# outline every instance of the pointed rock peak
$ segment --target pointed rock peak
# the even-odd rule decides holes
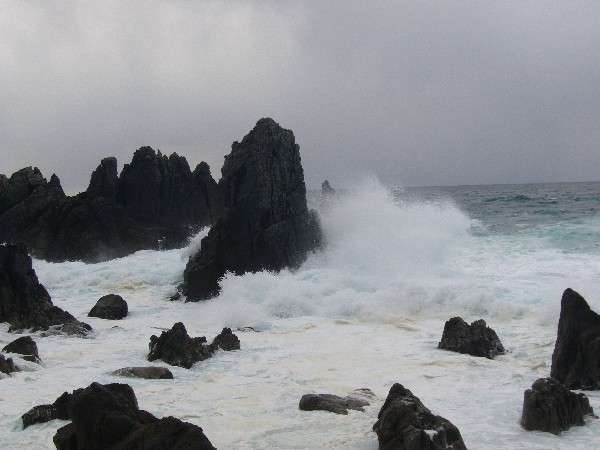
[[[271,118],[263,118],[258,121],[253,129],[242,139],[241,143],[237,142],[233,142],[232,149],[235,152],[241,148],[248,149],[260,149],[260,145],[267,145],[279,142],[285,146],[291,145],[295,145],[295,138],[292,130],[282,128],[276,121]]]
[[[156,158],[157,154],[153,148],[149,146],[142,146],[135,151],[132,159],[131,164],[135,163],[142,160],[152,159]],[[160,150],[159,153],[160,156]]]
[[[564,292],[562,296],[561,303],[561,309],[574,311],[578,310],[585,311],[589,311],[590,307],[586,301],[579,293],[575,291],[568,287]]]
[[[49,182],[49,186],[64,195],[64,191],[63,191],[59,177],[55,174],[52,174],[52,175]]]
[[[107,198],[113,198],[116,193],[118,179],[117,168],[117,159],[114,157],[108,157],[103,159],[102,159],[100,164],[93,172],[91,176],[87,192],[95,196],[101,196]]]
[[[194,176],[203,176],[203,177],[207,176],[211,177],[210,167],[207,162],[201,161],[196,167],[193,172]]]

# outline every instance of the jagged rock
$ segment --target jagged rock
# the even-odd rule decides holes
[[[104,319],[117,320],[121,319],[127,316],[128,312],[128,306],[125,300],[121,296],[113,294],[109,294],[100,298],[88,314],[89,317],[96,317]]]
[[[322,196],[330,196],[335,195],[335,190],[330,184],[328,180],[324,180],[321,186],[321,192]]]
[[[4,355],[0,354],[0,372],[5,374],[9,374],[11,373],[20,371],[20,370],[14,363],[12,359],[13,358],[6,358]]]
[[[424,406],[422,402],[407,389],[397,383],[392,386],[385,402],[378,415],[378,419],[373,428],[378,437],[380,450],[467,450],[459,431],[452,423],[440,416],[433,415],[429,409]]]
[[[220,289],[218,282],[227,271],[240,274],[265,270],[277,271],[286,268],[297,268],[305,259],[308,252],[317,248],[321,241],[321,231],[316,213],[307,209],[305,185],[299,150],[292,131],[281,128],[274,120],[266,118],[258,121],[254,129],[239,143],[234,141],[231,153],[226,157],[219,186],[224,198],[225,212],[202,241],[200,251],[190,258],[184,273],[183,291],[189,300],[203,300],[217,295]]]
[[[112,375],[118,376],[138,378],[149,379],[173,379],[173,375],[169,369],[163,367],[152,366],[148,367],[128,367],[116,370],[112,372]]]
[[[588,389],[593,390],[600,389],[600,316],[591,309],[583,297],[572,289],[566,289],[563,294],[561,302],[561,308],[556,343],[552,357],[551,376],[570,389]]]
[[[504,348],[495,331],[487,326],[485,321],[481,319],[473,322],[469,325],[461,317],[454,317],[447,321],[445,324],[442,338],[438,346],[438,348],[485,358],[493,359],[497,355],[504,353]]]
[[[0,242],[22,242],[27,244],[35,256],[52,261],[81,260],[92,262],[123,256],[141,249],[170,248],[185,245],[189,236],[202,227],[213,223],[222,212],[222,198],[206,164],[200,164],[192,174],[185,158],[173,154],[168,157],[148,147],[141,147],[134,155],[131,163],[125,165],[120,177],[117,176],[117,160],[113,157],[105,158],[93,172],[87,190],[73,197],[65,196],[58,178],[54,174],[48,183],[37,168],[22,169],[0,183]]]
[[[585,424],[584,416],[594,414],[588,399],[584,394],[572,392],[552,378],[540,378],[533,383],[532,388],[525,391],[521,424],[526,430],[538,430],[557,434],[568,429],[572,426]]]
[[[0,245],[0,322],[8,322],[11,326],[9,331],[31,328],[35,331],[40,330],[45,330],[53,326],[63,326],[67,324],[78,327],[86,331],[91,330],[90,326],[77,320],[69,313],[53,305],[49,295],[43,285],[39,283],[35,272],[32,266],[32,261],[25,246],[21,244],[15,245]]]
[[[307,394],[302,396],[299,405],[299,410],[309,411],[320,410],[327,411],[339,414],[347,415],[349,410],[365,411],[363,407],[369,405],[369,402],[362,396],[353,395],[342,397],[330,394]]]
[[[40,362],[37,345],[33,339],[29,336],[23,336],[13,341],[7,345],[2,349],[3,352],[12,353],[23,355],[23,359],[33,362],[38,363]]]
[[[167,331],[163,331],[159,337],[153,335],[150,339],[148,360],[153,361],[160,359],[169,364],[190,369],[194,363],[210,358],[218,348],[225,350],[240,349],[239,339],[233,334],[229,328],[225,328],[213,341],[209,346],[205,336],[192,338],[188,335],[184,325],[180,321]]]
[[[34,424],[43,423],[56,419],[67,420],[69,419],[69,413],[68,408],[74,394],[79,391],[75,390],[73,394],[65,392],[52,404],[40,405],[34,407],[21,416],[24,429]]]

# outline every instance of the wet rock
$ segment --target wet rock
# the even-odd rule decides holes
[[[552,378],[540,378],[533,383],[532,388],[525,391],[521,424],[526,430],[538,430],[558,434],[576,425],[580,426],[585,424],[584,417],[594,414],[588,399],[584,394],[572,392]]]
[[[163,367],[153,366],[147,367],[128,367],[116,370],[112,372],[112,375],[118,376],[138,378],[149,379],[173,379],[173,375],[169,369]]]
[[[113,294],[109,294],[100,298],[88,314],[89,317],[95,317],[112,320],[118,320],[127,316],[128,312],[128,306],[125,300],[121,296]]]
[[[369,405],[369,401],[363,398],[356,396],[350,396],[342,397],[330,394],[307,394],[302,396],[299,405],[299,410],[309,411],[320,410],[327,411],[339,414],[347,415],[349,410],[365,411],[363,407]]]
[[[320,226],[316,212],[307,210],[306,191],[298,146],[291,130],[282,129],[274,120],[266,118],[258,121],[254,129],[239,142],[233,142],[231,153],[226,157],[219,186],[224,198],[225,212],[202,241],[200,251],[190,258],[184,273],[183,291],[189,301],[204,300],[218,295],[220,289],[218,282],[227,271],[240,274],[265,270],[278,271],[284,268],[296,268],[305,260],[307,253],[319,247],[321,240]]]
[[[7,345],[2,349],[3,352],[19,354],[23,356],[23,359],[33,362],[38,363],[40,362],[37,345],[33,339],[29,336],[23,336],[13,341]]]
[[[232,333],[230,329],[226,328],[218,335],[209,346],[205,336],[192,338],[188,335],[184,325],[178,321],[169,331],[163,331],[159,337],[152,335],[150,341],[149,348],[148,361],[154,361],[159,359],[169,364],[190,369],[197,362],[210,358],[218,348],[225,350],[232,350],[240,348],[239,339]]]
[[[55,403],[43,405],[37,405],[21,416],[24,429],[32,425],[46,422],[57,419],[68,420],[69,416],[68,406],[72,399],[72,394],[65,392],[53,402]],[[74,391],[75,393],[79,391]]]
[[[45,330],[53,326],[63,326],[67,324],[83,328],[87,331],[91,329],[88,325],[78,321],[69,313],[53,305],[49,295],[43,285],[39,283],[35,272],[32,266],[32,261],[25,246],[21,244],[11,245],[0,245],[0,322],[7,322],[11,325],[9,331],[15,331],[30,328],[34,331]]]
[[[600,389],[600,316],[591,309],[583,297],[572,289],[566,289],[563,294],[561,302],[561,309],[555,346],[552,357],[551,376],[570,389],[588,389],[593,390]]]
[[[437,348],[465,354],[492,359],[497,355],[504,353],[504,349],[502,344],[495,331],[487,326],[485,320],[479,320],[472,322],[470,326],[461,317],[454,317],[447,321],[445,324],[442,338]]]
[[[433,415],[429,409],[424,406],[420,400],[400,384],[394,384],[391,389],[385,402],[378,415],[378,419],[373,428],[378,437],[380,450],[467,450],[459,431],[451,422],[440,416]]]
[[[11,373],[20,371],[20,370],[14,363],[12,359],[13,358],[8,358],[1,354],[0,355],[0,372],[5,374],[9,374]]]

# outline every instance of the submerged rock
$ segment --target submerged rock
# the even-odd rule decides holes
[[[589,389],[593,390],[600,389],[600,316],[591,309],[583,297],[572,289],[566,289],[562,296],[556,343],[552,357],[551,376],[570,389]]]
[[[229,328],[224,328],[222,332],[216,337],[209,346],[205,336],[192,338],[188,335],[184,325],[180,321],[167,331],[163,331],[159,337],[152,335],[150,341],[149,348],[148,361],[154,361],[159,359],[169,364],[190,369],[197,362],[210,358],[216,350],[220,348],[226,351],[240,349],[239,339],[233,334]]]
[[[342,397],[330,394],[307,394],[302,396],[299,405],[299,410],[309,411],[320,410],[332,412],[338,414],[347,415],[349,410],[365,411],[363,407],[369,405],[369,402],[362,396],[353,395]]]
[[[219,282],[226,272],[240,274],[265,270],[277,271],[286,268],[297,268],[305,259],[308,252],[319,247],[321,240],[320,226],[316,212],[307,210],[306,189],[299,151],[292,131],[281,128],[274,120],[266,118],[258,121],[254,129],[239,142],[233,142],[231,153],[226,157],[219,186],[224,197],[225,212],[202,241],[200,251],[191,257],[185,269],[183,291],[189,300],[202,300],[219,295]]]
[[[91,330],[90,326],[77,320],[69,313],[53,305],[49,295],[44,286],[40,284],[32,265],[32,261],[25,246],[21,244],[11,245],[0,245],[0,322],[7,322],[11,325],[9,331],[31,328],[33,331],[46,330],[53,326],[62,327],[66,325],[76,326],[87,331]]]
[[[492,359],[496,356],[505,352],[502,344],[495,331],[487,326],[485,321],[481,319],[473,322],[469,325],[461,317],[453,317],[445,323],[442,339],[438,344],[438,348],[465,354]]]
[[[149,379],[173,379],[173,375],[169,369],[163,367],[153,366],[147,367],[128,367],[116,370],[111,373],[113,375],[118,376],[138,378]]]
[[[380,450],[467,450],[459,431],[452,423],[440,416],[433,415],[429,409],[424,406],[420,400],[400,384],[396,383],[392,387],[385,402],[378,415],[378,419],[373,428],[378,437]]]
[[[23,359],[33,362],[38,363],[40,362],[37,345],[33,339],[29,336],[23,336],[13,341],[7,345],[2,349],[3,352],[12,353],[23,355]]]
[[[113,294],[109,294],[100,298],[88,314],[89,317],[96,317],[104,319],[117,320],[121,319],[127,316],[128,312],[128,306],[125,300],[121,296]]]
[[[538,430],[557,434],[568,429],[573,426],[585,424],[584,416],[594,414],[588,399],[584,394],[572,392],[552,378],[540,378],[533,383],[532,388],[525,390],[521,423],[526,430]]]
[[[0,354],[0,372],[5,374],[9,374],[11,373],[20,371],[20,370],[14,363],[12,359],[13,358],[6,358],[4,355]]]

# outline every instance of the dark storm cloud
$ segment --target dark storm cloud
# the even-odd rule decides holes
[[[9,173],[25,165],[37,165],[48,175],[56,171],[69,191],[85,188],[90,172],[102,156],[116,155],[122,165],[137,146],[150,145],[186,155],[191,164],[207,159],[216,176],[232,141],[240,139],[260,117],[269,115],[296,132],[309,184],[314,186],[327,176],[337,185],[351,185],[359,174],[374,173],[388,183],[447,184],[600,179],[600,50],[600,4],[593,2],[366,2],[362,1],[296,2],[5,2],[0,3],[0,172]]]

